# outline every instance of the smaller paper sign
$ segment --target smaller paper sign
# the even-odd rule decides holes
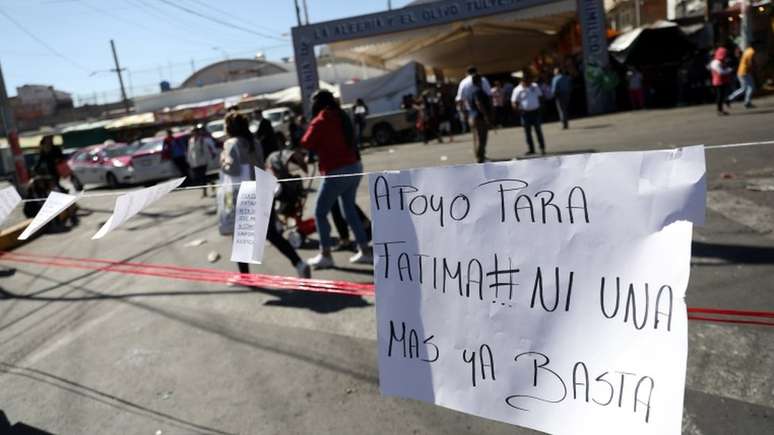
[[[237,200],[234,233],[231,262],[261,263],[263,256],[264,247],[274,195],[278,182],[272,175],[256,167],[256,181],[249,181],[241,183]]]
[[[113,213],[92,239],[99,239],[103,237],[109,232],[115,229],[152,204],[176,188],[180,186],[186,177],[182,177],[147,188],[127,193],[118,197],[116,201]]]
[[[8,217],[16,206],[21,202],[21,198],[18,193],[15,187],[11,186],[0,190],[0,223],[4,222]]]
[[[26,240],[33,234],[39,230],[70,206],[77,200],[77,196],[65,194],[58,192],[51,192],[38,213],[30,224],[18,238],[18,240]]]

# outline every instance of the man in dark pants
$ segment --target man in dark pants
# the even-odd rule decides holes
[[[556,108],[564,129],[568,129],[570,96],[571,94],[571,84],[570,77],[559,68],[555,68],[551,86],[551,92],[555,99]]]
[[[517,86],[512,95],[511,101],[514,109],[520,112],[521,116],[521,122],[525,132],[525,137],[528,147],[528,151],[525,155],[531,155],[535,153],[535,148],[532,136],[532,129],[534,128],[542,154],[545,154],[545,145],[542,131],[541,107],[541,101],[543,94],[539,86],[533,82],[530,74],[525,74],[522,82]]]
[[[270,121],[262,116],[262,109],[257,109],[253,112],[254,118],[258,123],[258,128],[255,134],[256,139],[260,144],[262,148],[264,157],[280,149],[275,132]]]

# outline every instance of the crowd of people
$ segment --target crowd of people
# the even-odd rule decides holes
[[[523,128],[527,147],[526,156],[536,154],[535,138],[542,154],[547,153],[542,127],[543,110],[545,105],[553,101],[564,129],[569,128],[569,109],[572,85],[570,77],[560,68],[556,68],[550,80],[537,81],[536,75],[531,71],[514,73],[513,77],[518,81],[516,86],[509,82],[503,83],[497,79],[492,86],[487,79],[479,74],[476,66],[470,66],[467,70],[467,74],[460,82],[455,100],[464,131],[468,128],[473,132],[473,149],[476,162],[482,163],[487,161],[486,152],[489,129],[510,124],[514,114]]]
[[[755,54],[755,43],[744,49],[740,56],[734,57],[730,56],[728,49],[721,46],[714,51],[713,58],[709,65],[715,96],[716,108],[718,116],[726,116],[730,114],[724,109],[731,106],[732,102],[744,96],[744,108],[754,108],[752,98],[755,88],[753,75]],[[730,87],[734,84],[732,78],[735,73],[739,88],[729,94]],[[737,63],[736,69],[732,66]]]
[[[357,118],[364,113],[355,111],[354,121],[342,108],[331,92],[320,89],[312,98],[312,118],[307,125],[302,116],[291,121],[290,136],[286,144],[280,144],[269,122],[263,123],[260,110],[253,112],[254,119],[260,122],[255,134],[250,132],[248,118],[234,109],[225,116],[225,131],[227,136],[220,158],[221,185],[225,184],[228,191],[218,197],[221,234],[233,234],[234,209],[240,182],[254,179],[253,167],[264,168],[282,179],[289,174],[284,171],[285,163],[293,161],[306,172],[307,162],[316,161],[321,175],[325,176],[317,189],[314,211],[315,226],[319,237],[319,253],[311,259],[303,260],[278,228],[276,208],[273,204],[268,227],[267,238],[292,264],[300,277],[310,278],[311,271],[335,267],[332,251],[352,248],[349,230],[355,236],[354,254],[349,261],[356,264],[371,264],[370,232],[364,225],[370,221],[356,203],[357,190],[362,177],[363,168],[358,147],[363,124]],[[332,215],[339,236],[337,245],[332,236],[328,215]],[[249,264],[237,263],[240,273],[249,273]],[[199,141],[198,136],[192,136],[189,147]]]
[[[253,111],[251,116],[231,107],[225,117],[226,140],[221,151],[203,124],[195,125],[187,142],[176,140],[172,130],[167,130],[163,149],[181,174],[187,175],[186,184],[202,187],[202,196],[206,198],[208,186],[207,168],[214,159],[219,159],[221,184],[234,186],[231,191],[217,193],[221,234],[232,234],[236,200],[240,182],[254,179],[253,167],[265,168],[281,178],[289,176],[283,167],[292,161],[306,172],[308,162],[316,162],[323,177],[318,189],[313,212],[316,230],[319,236],[319,253],[308,260],[303,260],[282,233],[273,205],[266,238],[291,262],[300,277],[311,277],[311,270],[336,267],[332,253],[336,250],[352,250],[351,263],[372,264],[369,218],[356,203],[356,196],[363,172],[360,150],[369,109],[365,101],[357,99],[349,115],[330,91],[320,90],[311,98],[312,117],[308,122],[301,114],[289,120],[287,140],[280,141],[269,120],[264,118],[260,109]],[[456,96],[442,85],[429,87],[416,96],[407,96],[402,104],[414,121],[418,135],[425,144],[435,140],[442,144],[445,135],[452,142],[452,131],[472,132],[474,159],[480,164],[488,161],[486,151],[490,129],[520,123],[524,133],[525,155],[546,154],[546,142],[542,126],[545,111],[554,107],[562,129],[569,129],[573,87],[572,76],[564,68],[554,67],[552,73],[541,73],[531,68],[491,82],[471,65],[458,85]],[[718,115],[728,115],[726,109],[737,99],[743,98],[745,108],[751,108],[755,83],[752,74],[756,49],[752,45],[734,57],[723,46],[714,50],[712,60],[708,66]],[[49,176],[51,189],[67,192],[59,183],[64,157],[47,136],[41,143],[40,157],[34,171]],[[625,85],[632,109],[643,109],[645,101],[643,74],[636,68],[630,67],[625,70]],[[339,244],[333,239],[329,216],[333,218]],[[238,263],[240,273],[249,273],[249,264]],[[734,92],[730,91],[734,76],[739,86]],[[254,132],[250,130],[251,120],[255,127]]]

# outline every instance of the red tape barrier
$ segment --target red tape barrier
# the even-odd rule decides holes
[[[310,279],[258,274],[244,274],[214,269],[183,267],[171,265],[165,265],[83,258],[46,256],[34,254],[24,254],[8,252],[0,252],[0,261],[77,269],[119,273],[128,275],[151,276],[188,281],[218,283],[232,283],[242,285],[277,289],[296,290],[364,296],[370,296],[374,294],[373,285],[369,283],[355,283],[344,281]]]
[[[0,252],[0,261],[107,272],[141,276],[150,276],[188,281],[226,284],[230,283],[242,285],[276,289],[308,291],[358,296],[374,296],[374,285],[369,283],[356,283],[345,281],[310,279],[260,274],[243,274],[215,269],[186,267],[172,265],[152,264],[98,259],[49,256],[9,252]],[[688,307],[688,320],[766,326],[774,326],[774,322],[746,319],[747,318],[774,318],[774,312]]]

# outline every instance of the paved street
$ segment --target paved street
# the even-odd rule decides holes
[[[2,266],[16,268],[15,274],[0,279],[0,408],[12,424],[19,421],[42,430],[62,434],[297,433],[525,434],[534,432],[413,401],[379,396],[374,301],[370,298],[256,290],[221,285],[2,261]],[[695,229],[688,306],[774,311],[774,145],[707,150],[708,210],[706,226]],[[694,435],[771,433],[774,423],[774,327],[690,322],[687,382],[683,432]],[[89,240],[111,213],[113,202],[108,196],[82,199],[83,214],[80,225],[67,233],[45,235],[16,250],[31,254],[119,260],[237,270],[228,260],[231,239],[217,235],[214,198],[201,199],[199,191],[175,192],[100,241]],[[707,145],[774,140],[774,97],[757,101],[758,109],[732,108],[732,117],[717,117],[712,106],[616,114],[573,121],[565,132],[554,122],[544,128],[550,154],[654,149],[697,144]],[[469,134],[460,136],[451,144],[406,144],[366,150],[363,157],[366,171],[468,163],[473,159]],[[496,160],[513,158],[526,150],[521,129],[503,129],[490,134],[489,157]],[[370,267],[350,267],[343,252],[335,256],[341,268],[316,274],[320,278],[371,282]],[[267,246],[267,264],[251,267],[256,273],[293,275],[294,269],[273,247]],[[358,200],[365,209],[369,201],[366,187],[362,184]],[[206,258],[214,250],[222,258],[212,265]],[[312,247],[302,250],[302,257],[315,255]],[[199,246],[186,246],[196,239],[207,241]]]

